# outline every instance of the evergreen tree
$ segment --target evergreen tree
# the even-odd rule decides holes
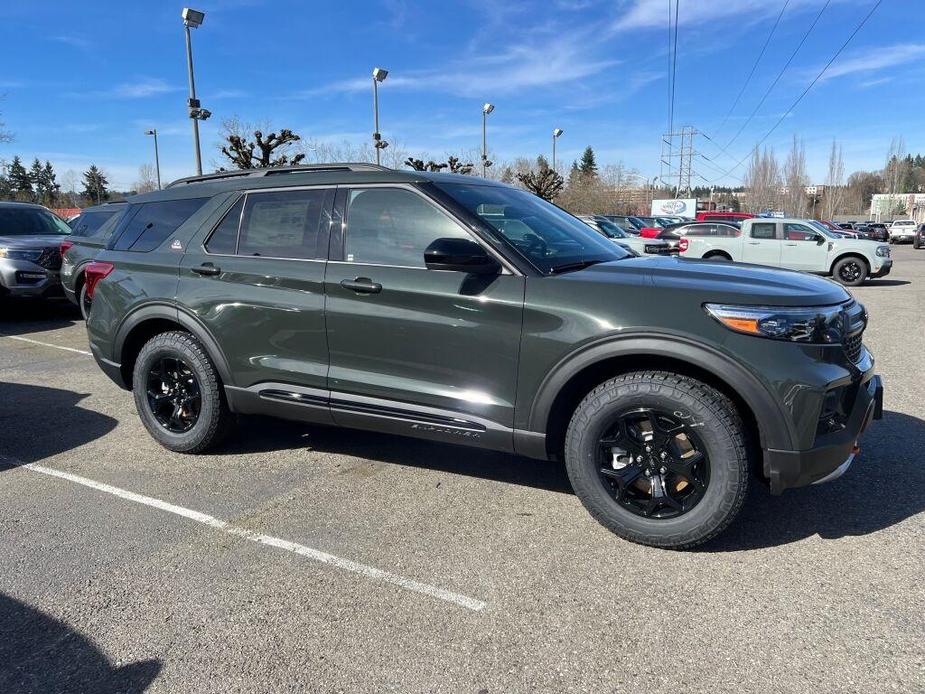
[[[46,192],[43,179],[43,170],[42,165],[38,158],[35,158],[28,174],[32,184],[32,202],[42,202],[45,196]]]
[[[578,165],[577,161],[573,161],[573,162],[570,168],[568,182],[569,186],[577,185],[580,181],[581,177],[581,172]]]
[[[44,205],[50,207],[56,206],[59,198],[60,185],[56,182],[56,176],[52,164],[47,159],[41,173],[41,178],[42,194],[39,201]]]
[[[578,167],[582,176],[586,178],[592,178],[597,176],[597,168],[595,155],[591,146],[587,146],[583,153],[580,163]]]
[[[536,160],[537,168],[540,170],[549,169],[550,167],[548,160],[546,159],[544,155],[539,155]]]
[[[83,175],[84,181],[84,189],[82,194],[93,204],[100,204],[109,199],[110,194],[106,187],[108,183],[108,181],[102,171],[93,164]]]
[[[12,197],[19,200],[31,200],[33,195],[32,181],[19,156],[17,154],[10,165],[8,177],[11,189]]]
[[[504,166],[501,172],[500,178],[500,182],[508,184],[513,184],[514,180],[514,173],[513,169],[509,166]]]
[[[10,200],[13,196],[13,191],[8,177],[0,175],[0,200]]]

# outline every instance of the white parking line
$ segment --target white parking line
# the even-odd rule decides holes
[[[90,351],[73,348],[40,341],[19,336],[1,335],[0,336],[10,339],[42,346],[49,347],[71,352],[78,353],[83,355],[92,356]]]
[[[171,513],[208,526],[219,531],[255,542],[283,549],[301,556],[376,580],[392,584],[404,589],[436,598],[475,611],[480,611],[486,607],[486,603],[470,597],[395,574],[303,545],[235,526],[212,516],[203,513],[66,472],[32,463],[20,465],[20,468],[59,478],[147,506]]]

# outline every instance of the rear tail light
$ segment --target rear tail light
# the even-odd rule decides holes
[[[89,263],[86,267],[84,275],[88,298],[92,300],[95,289],[100,280],[106,277],[113,271],[114,267],[113,263],[93,261]]]
[[[683,253],[687,251],[689,247],[689,240],[686,238],[681,238],[679,241],[679,251]]]
[[[61,242],[60,247],[60,253],[62,257],[74,244],[73,241],[66,240]]]

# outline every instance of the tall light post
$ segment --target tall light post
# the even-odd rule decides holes
[[[487,152],[487,115],[491,113],[495,108],[493,104],[489,103],[485,103],[482,108],[483,118],[482,136],[483,134],[481,161],[482,159],[482,174],[483,178],[487,176],[487,168],[492,163],[488,161]]]
[[[388,75],[388,70],[377,67],[372,71],[373,85],[374,107],[374,130],[373,135],[374,147],[376,151],[376,164],[380,166],[381,160],[381,150],[388,148],[388,142],[383,140],[379,131],[378,84],[384,81]]]
[[[564,131],[559,128],[555,128],[552,133],[552,167],[553,171],[557,171],[556,147],[557,139],[562,135]]]
[[[157,184],[158,190],[162,189],[159,162],[159,154],[157,136],[157,129],[152,129],[145,131],[145,135],[154,137],[154,145],[156,165]]]
[[[199,131],[199,121],[208,119],[211,115],[211,111],[201,108],[200,101],[196,98],[190,29],[199,27],[204,19],[204,12],[188,8],[183,8],[181,16],[184,22],[187,60],[189,87],[189,95],[188,102],[189,116],[192,121],[197,176],[202,174]]]

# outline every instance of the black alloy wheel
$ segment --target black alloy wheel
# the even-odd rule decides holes
[[[154,362],[148,373],[146,387],[147,400],[151,413],[159,424],[171,433],[182,434],[191,430],[196,424],[199,418],[202,400],[199,382],[193,370],[180,358],[164,356]]]
[[[697,505],[703,497],[709,484],[709,461],[705,453],[705,448],[693,430],[673,414],[653,409],[641,408],[620,413],[613,424],[600,439],[600,473],[602,480],[617,503],[634,514],[648,518],[667,519],[685,514]]]
[[[866,270],[861,259],[853,258],[847,258],[838,263],[837,272],[837,279],[844,284],[854,286],[861,283],[866,275]]]

